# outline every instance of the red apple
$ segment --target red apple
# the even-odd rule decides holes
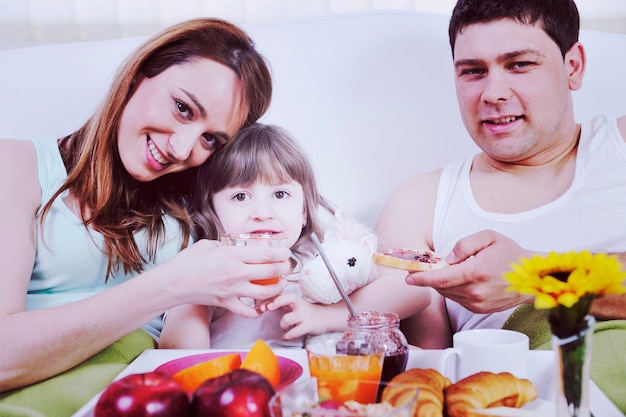
[[[156,372],[150,372],[141,374],[131,374],[111,383],[104,391],[96,404],[94,412],[94,417],[190,417],[190,407],[189,396],[179,384],[167,376]]]
[[[225,417],[270,417],[268,402],[274,394],[274,389],[266,378],[255,372],[245,369],[237,369],[222,376],[205,381],[194,394],[191,406],[193,415],[198,416]]]

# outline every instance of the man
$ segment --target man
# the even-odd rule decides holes
[[[533,302],[531,297],[504,291],[508,284],[501,276],[518,258],[551,251],[589,250],[593,252],[625,253],[626,246],[626,118],[598,117],[580,124],[574,118],[572,92],[582,86],[586,62],[585,50],[578,41],[579,15],[573,0],[460,0],[454,9],[449,28],[455,75],[456,92],[464,125],[482,152],[441,170],[420,175],[400,186],[390,197],[377,224],[379,239],[385,246],[430,249],[446,256],[450,266],[441,270],[408,274],[406,282],[413,285],[434,288],[447,299],[435,296],[427,309],[404,323],[404,329],[411,343],[424,347],[442,347],[450,344],[450,332],[479,327],[502,327],[514,309],[521,304]],[[411,293],[398,285],[398,274],[390,273],[354,296],[355,302],[365,304],[368,291],[385,291],[403,299],[392,304],[404,315]],[[626,318],[626,298],[615,296],[596,301],[592,312],[602,318]],[[430,325],[430,320],[437,320],[437,326]],[[447,315],[449,323],[441,319]]]

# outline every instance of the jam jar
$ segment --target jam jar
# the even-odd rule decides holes
[[[348,319],[348,327],[342,337],[342,342],[337,343],[337,349],[338,353],[359,354],[359,352],[351,352],[341,347],[352,346],[371,346],[380,345],[384,348],[385,354],[381,378],[381,382],[388,382],[395,376],[400,373],[405,371],[408,360],[408,344],[406,339],[399,327],[400,321],[399,317],[396,313],[376,311],[364,311]]]

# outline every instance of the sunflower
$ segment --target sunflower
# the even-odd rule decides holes
[[[626,293],[624,285],[626,274],[616,257],[601,253],[593,255],[588,251],[561,253],[551,252],[546,256],[537,255],[530,258],[522,258],[519,263],[511,264],[512,270],[503,275],[510,285],[507,290],[535,296],[534,307],[538,309],[551,309],[549,316],[550,325],[554,334],[560,337],[566,337],[577,333],[584,324],[584,318],[589,312],[593,299],[609,294],[617,294]]]

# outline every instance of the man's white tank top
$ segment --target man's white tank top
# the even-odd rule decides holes
[[[494,230],[511,238],[526,249],[545,252],[553,250],[559,252],[588,250],[592,252],[626,252],[626,144],[618,131],[616,117],[598,116],[582,125],[576,163],[574,180],[568,190],[554,201],[534,209],[513,214],[494,213],[481,209],[474,198],[470,182],[470,170],[474,156],[450,165],[443,169],[439,183],[433,223],[433,244],[436,251],[443,254],[449,253],[460,238],[485,229]],[[457,303],[447,299],[447,306],[453,331],[475,328],[501,328],[513,309],[491,314],[474,314]]]

